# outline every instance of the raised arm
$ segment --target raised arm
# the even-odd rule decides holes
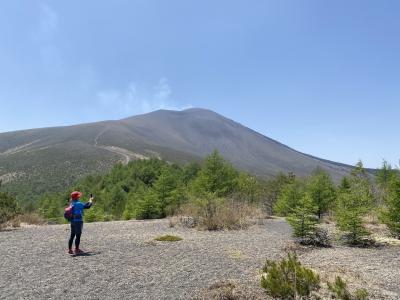
[[[88,203],[87,201],[84,205],[84,209],[88,209],[92,206],[93,202],[93,198],[90,198]]]

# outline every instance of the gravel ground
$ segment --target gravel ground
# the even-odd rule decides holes
[[[259,270],[266,259],[278,259],[285,255],[283,251],[291,242],[291,230],[282,219],[269,219],[262,225],[256,225],[247,230],[224,232],[207,232],[181,228],[169,228],[169,220],[141,221],[127,221],[85,224],[81,244],[82,249],[88,251],[88,255],[75,257],[66,254],[66,244],[69,233],[69,225],[53,225],[25,228],[10,231],[0,232],[0,299],[177,299],[189,299],[216,282],[228,280],[259,292]],[[343,247],[328,249],[305,251],[299,257],[306,264],[321,272],[352,272],[350,278],[359,278],[363,285],[366,281],[373,291],[375,299],[400,299],[399,283],[400,279],[399,247],[386,247],[382,249],[359,249]],[[181,236],[184,240],[177,242],[155,242],[153,238],[163,234],[173,234]]]
[[[55,225],[21,229],[0,233],[0,252],[2,259],[0,263],[1,276],[0,281],[1,299],[60,299],[69,298],[94,299],[187,299],[191,293],[222,279],[231,279],[257,286],[257,270],[263,264],[265,257],[277,258],[283,244],[290,236],[290,230],[284,222],[268,220],[264,226],[255,226],[245,231],[219,232],[203,232],[192,229],[170,228],[168,220],[157,220],[153,221],[128,221],[85,224],[81,244],[82,249],[90,251],[91,255],[72,257],[66,254],[66,243],[69,232],[69,225]],[[155,236],[168,233],[181,236],[183,240],[179,242],[154,242]]]
[[[389,246],[376,249],[370,248],[355,248],[340,246],[327,249],[316,249],[300,256],[301,260],[305,265],[310,266],[319,273],[321,277],[333,281],[335,276],[339,275],[346,280],[352,289],[365,288],[370,294],[372,299],[391,299],[396,300],[400,299],[400,247]]]

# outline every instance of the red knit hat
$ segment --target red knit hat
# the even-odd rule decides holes
[[[75,191],[70,194],[70,195],[73,200],[79,199],[82,195],[82,193],[78,191]]]

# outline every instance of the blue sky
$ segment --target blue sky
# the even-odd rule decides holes
[[[337,0],[333,1],[306,0],[210,1],[165,0],[62,1],[6,1],[0,2],[0,132],[31,128],[71,124],[121,118],[160,109],[182,109],[190,107],[201,107],[213,110],[298,150],[323,158],[353,164],[360,158],[367,167],[379,167],[384,158],[395,166],[400,158],[399,120],[400,108],[400,1]]]

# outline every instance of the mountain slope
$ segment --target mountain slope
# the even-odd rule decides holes
[[[118,161],[126,162],[132,159],[151,157],[159,157],[178,163],[201,159],[217,148],[222,155],[236,166],[259,176],[266,177],[273,175],[280,171],[287,172],[291,171],[300,176],[307,175],[317,167],[325,168],[336,180],[347,173],[352,167],[342,164],[328,161],[298,152],[276,141],[262,135],[242,125],[211,111],[203,109],[189,109],[182,111],[171,111],[161,110],[146,114],[115,121],[107,121],[70,126],[27,130],[0,134],[0,177],[6,189],[17,192],[20,198],[33,198],[46,191],[57,191],[62,190],[84,175],[101,173],[107,170]]]

